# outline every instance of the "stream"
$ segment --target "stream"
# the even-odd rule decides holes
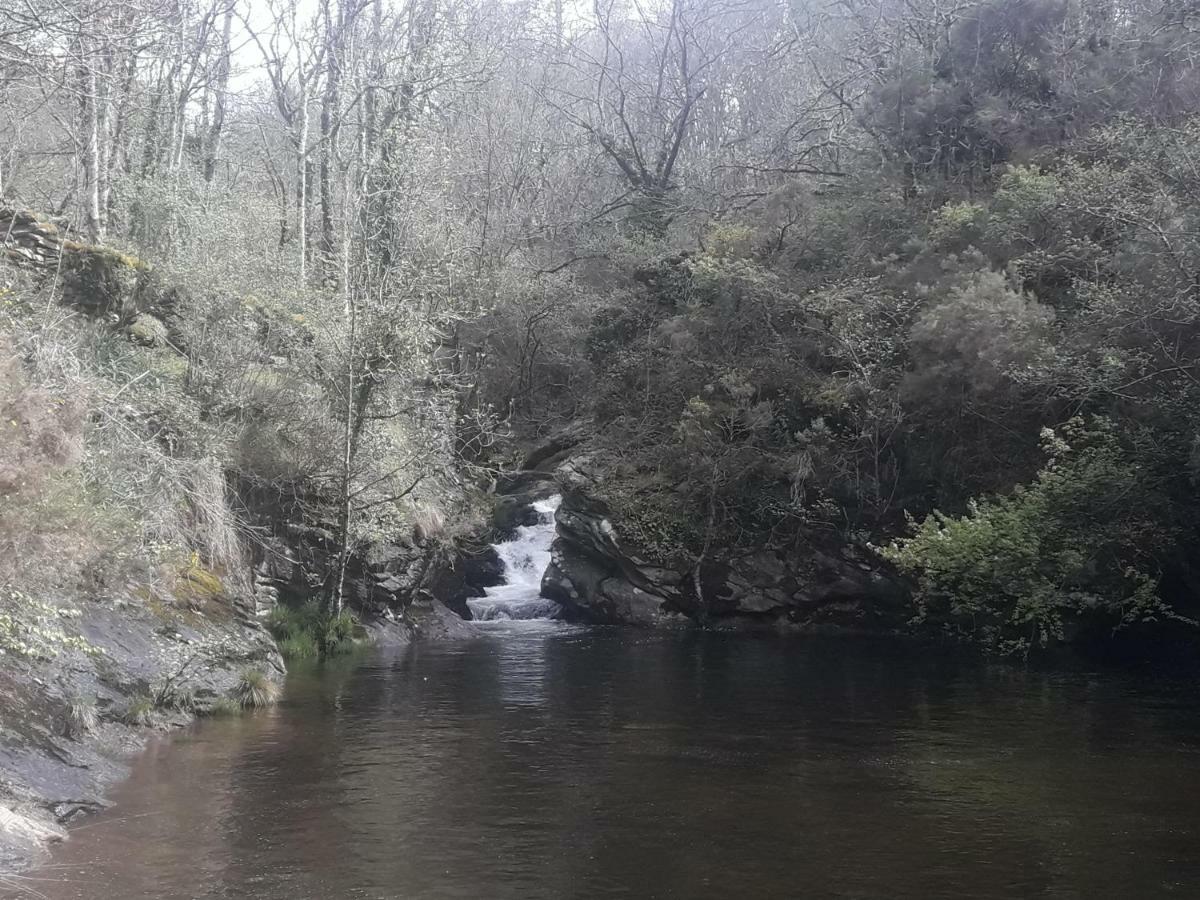
[[[22,885],[51,900],[242,898],[297,900],[412,898],[1080,898],[1200,897],[1200,703],[1190,682],[1127,674],[1037,671],[935,655],[918,647],[859,638],[786,639],[696,632],[665,633],[572,626],[547,618],[554,606],[536,596],[552,533],[553,500],[544,502],[539,519],[499,548],[509,582],[470,604],[484,627],[477,639],[413,645],[293,670],[280,705],[239,719],[205,721],[183,733],[154,740],[112,796],[113,808],[79,823],[66,843]]]

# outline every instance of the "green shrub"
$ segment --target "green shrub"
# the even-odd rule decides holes
[[[241,676],[233,692],[233,699],[244,708],[259,708],[273,704],[278,699],[279,691],[279,686],[260,670],[246,670]]]
[[[343,611],[340,615],[324,618],[321,623],[321,629],[318,636],[318,643],[323,656],[329,656],[338,655],[350,652],[354,645],[354,632],[357,624],[353,617],[347,612]]]
[[[938,625],[951,634],[1003,654],[1024,654],[1069,640],[1079,627],[1100,626],[1116,630],[1137,622],[1166,617],[1180,619],[1159,599],[1155,575],[1141,564],[1149,561],[1147,552],[1168,538],[1154,522],[1154,490],[1136,456],[1122,447],[1106,419],[1087,423],[1076,418],[1057,432],[1045,429],[1042,443],[1050,458],[1033,483],[1008,495],[972,501],[966,514],[956,517],[935,513],[916,526],[913,535],[884,548],[881,553],[917,581],[915,622]]]
[[[303,659],[318,656],[319,649],[315,637],[311,634],[307,632],[290,636],[278,641],[278,650],[285,659]]]
[[[315,630],[316,622],[320,614],[319,606],[315,603],[308,603],[298,607],[278,604],[271,611],[267,619],[267,627],[277,641],[281,641],[306,634],[311,635]]]

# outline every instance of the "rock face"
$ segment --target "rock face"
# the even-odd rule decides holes
[[[551,550],[552,561],[543,577],[542,594],[562,605],[566,617],[600,623],[650,625],[686,624],[681,586],[684,577],[675,571],[647,566],[625,552],[621,546],[604,505],[590,498],[577,487],[563,492],[563,502],[556,515],[557,535]]]
[[[344,589],[346,602],[366,623],[392,621],[425,595],[434,597],[465,620],[471,617],[465,600],[483,595],[483,589],[501,581],[501,563],[489,545],[481,540],[464,541],[452,547],[442,547],[402,538],[391,541],[375,541],[352,555],[348,563]],[[255,588],[259,601],[259,613],[265,615],[276,602],[297,605],[321,596],[326,588],[325,579],[334,570],[339,549],[332,533],[318,526],[292,522],[281,528],[274,539],[260,543],[255,568]]]
[[[64,838],[63,825],[80,814],[103,807],[105,789],[127,773],[126,760],[139,749],[148,732],[144,725],[179,726],[223,697],[230,697],[244,671],[254,669],[275,680],[283,676],[283,665],[272,639],[253,617],[244,616],[236,603],[213,601],[203,612],[183,606],[149,605],[138,599],[96,597],[73,602],[61,597],[54,601],[55,617],[76,640],[42,656],[2,655],[0,669],[0,873],[17,870],[44,857],[46,842]],[[71,704],[83,700],[94,708],[95,722],[85,729],[72,726]],[[152,707],[132,716],[139,699]]]
[[[892,631],[904,623],[904,592],[898,579],[854,546],[810,547],[788,553],[768,548],[714,558],[699,570],[657,565],[643,559],[622,543],[608,508],[588,492],[602,476],[586,459],[575,459],[558,470],[564,498],[557,515],[558,535],[552,548],[552,562],[543,579],[542,593],[562,606],[566,617],[589,622],[651,626],[701,625],[717,628],[779,628],[791,630],[839,630]]]
[[[133,326],[140,317],[142,323],[130,333],[135,340],[144,342],[165,336],[172,291],[157,283],[151,268],[140,260],[107,247],[84,244],[67,238],[58,223],[29,211],[0,208],[0,250],[9,260],[58,279],[62,303],[95,318],[102,318],[123,326]]]
[[[55,265],[63,248],[64,238],[59,225],[48,218],[26,210],[0,208],[0,244],[6,257],[17,263],[47,268]]]

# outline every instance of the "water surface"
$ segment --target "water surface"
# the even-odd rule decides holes
[[[114,796],[116,807],[77,828],[35,885],[48,898],[254,898],[288,900],[359,898],[964,898],[1200,897],[1200,712],[1190,684],[1111,675],[1047,674],[936,659],[913,648],[835,639],[781,640],[740,636],[578,629],[537,621],[497,624],[479,640],[425,645],[294,674],[279,708],[240,720],[210,722],[152,746]]]

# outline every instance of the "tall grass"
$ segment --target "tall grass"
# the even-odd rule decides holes
[[[247,709],[264,707],[275,703],[279,695],[279,686],[260,670],[247,670],[241,675],[238,683],[233,691],[233,699]]]
[[[294,659],[339,655],[350,652],[354,645],[355,620],[347,611],[335,616],[328,616],[315,601],[297,607],[278,605],[272,612],[268,620],[268,627],[278,644],[280,652],[285,658]]]
[[[73,740],[80,740],[95,731],[99,723],[99,718],[95,698],[89,697],[76,696],[71,698],[68,702],[65,727],[66,736]]]

